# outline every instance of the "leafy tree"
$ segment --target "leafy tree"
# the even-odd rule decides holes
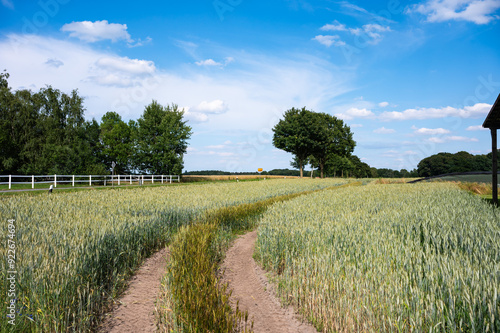
[[[285,112],[284,116],[273,129],[274,133],[273,138],[273,145],[277,148],[291,153],[295,156],[300,172],[300,177],[303,178],[303,168],[309,155],[318,148],[319,143],[316,137],[318,129],[318,123],[313,113],[305,108],[299,109],[293,108]]]
[[[175,105],[165,107],[153,100],[145,109],[143,115],[138,120],[136,125],[132,123],[135,133],[134,133],[136,153],[135,157],[136,163],[136,167],[140,170],[146,172],[160,174],[181,174],[183,167],[183,154],[185,154],[187,149],[187,141],[192,134],[191,129],[183,119],[184,112]]]
[[[367,178],[371,176],[371,172],[370,167],[369,165],[361,161],[356,155],[353,155],[349,157],[349,159],[353,166],[352,175],[353,177],[358,178]]]
[[[320,169],[321,174],[321,178],[324,178],[324,167],[326,162],[333,155],[341,157],[349,157],[352,153],[356,144],[349,127],[344,124],[343,121],[333,116],[323,113],[314,113],[314,116],[317,123],[314,127],[315,131],[315,139],[317,143],[314,148],[312,155]]]
[[[124,122],[119,114],[115,112],[108,112],[101,118],[100,131],[100,141],[102,145],[102,153],[107,169],[111,170],[113,161],[116,163],[115,170],[116,174],[130,173],[130,160],[132,153],[132,140],[130,127]]]

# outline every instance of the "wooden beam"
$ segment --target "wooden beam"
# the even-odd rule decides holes
[[[493,202],[497,207],[498,205],[498,165],[497,142],[497,129],[495,128],[491,128],[492,144],[492,196]]]

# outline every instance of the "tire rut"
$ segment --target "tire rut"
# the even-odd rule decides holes
[[[253,231],[238,238],[227,252],[223,265],[224,276],[223,280],[229,284],[229,289],[232,289],[231,302],[234,309],[238,303],[240,310],[249,312],[249,321],[253,321],[254,325],[253,328],[255,333],[266,332],[280,332],[293,333],[297,332],[312,333],[318,332],[311,324],[300,322],[292,307],[282,308],[280,303],[275,295],[273,286],[269,282],[264,272],[252,258],[258,231]]]

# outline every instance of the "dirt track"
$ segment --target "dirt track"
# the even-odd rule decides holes
[[[99,330],[99,332],[112,333],[128,333],[151,332],[157,332],[154,314],[154,306],[160,287],[160,282],[162,277],[165,273],[166,262],[168,255],[167,249],[163,249],[146,260],[137,273],[130,282],[129,288],[119,300],[119,305],[115,307],[106,319]]]
[[[225,270],[224,278],[229,284],[229,288],[233,291],[231,300],[234,305],[239,300],[239,308],[244,311],[247,310],[249,314],[249,320],[254,320],[254,330],[256,333],[265,332],[295,332],[314,333],[318,331],[311,325],[303,323],[299,321],[292,308],[285,309],[281,307],[278,299],[274,296],[274,292],[272,286],[268,282],[265,272],[257,265],[252,257],[257,236],[257,232],[253,231],[237,239],[234,244],[228,251],[222,268]]]

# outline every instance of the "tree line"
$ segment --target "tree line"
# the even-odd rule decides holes
[[[26,89],[14,91],[8,85],[9,73],[0,73],[0,174],[110,174],[113,164],[115,173],[181,174],[183,167],[183,156],[187,149],[187,141],[192,134],[191,129],[183,119],[183,112],[175,104],[163,106],[155,101],[146,106],[142,115],[137,121],[124,122],[118,113],[109,111],[103,116],[99,124],[95,119],[85,121],[83,99],[75,89],[69,95],[49,86],[34,93]]]
[[[430,156],[421,160],[417,168],[419,177],[427,177],[450,173],[456,173],[478,171],[492,171],[492,153],[484,155],[473,155],[465,151],[461,151],[454,154],[443,152]]]

